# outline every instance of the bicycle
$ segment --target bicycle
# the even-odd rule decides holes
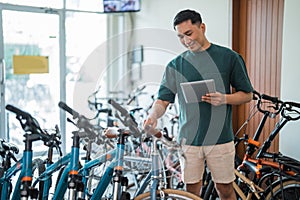
[[[114,192],[113,199],[119,199],[123,196],[128,195],[125,192],[121,193],[119,192],[122,184],[127,180],[122,177],[122,169],[117,166],[122,166],[122,162],[124,154],[124,148],[125,138],[128,137],[128,131],[122,130],[119,138],[118,143],[115,149],[109,151],[104,155],[103,155],[98,158],[88,161],[80,168],[74,164],[78,162],[79,150],[79,145],[76,141],[76,152],[74,148],[75,146],[73,141],[72,151],[74,152],[71,161],[73,164],[73,168],[72,166],[64,170],[62,174],[62,180],[66,179],[68,171],[72,172],[76,171],[76,174],[69,174],[69,198],[85,199],[85,196],[87,196],[91,199],[97,199],[101,198],[109,184],[112,179],[113,169],[115,168],[117,169],[113,180],[114,182]],[[87,178],[91,169],[102,164],[104,162],[108,161],[108,160],[112,161],[110,165],[106,170],[104,177],[102,177],[99,183],[97,188],[93,191],[93,195],[88,193],[87,182]],[[73,118],[77,118],[80,122],[79,127],[83,128],[86,133],[80,132],[90,138],[96,138],[95,134],[93,131],[93,127],[86,118],[75,111],[64,103],[60,102],[59,107],[71,114]],[[60,183],[57,187],[63,187]],[[77,124],[78,127],[78,121]],[[112,159],[115,158],[115,160]]]
[[[238,195],[242,199],[251,199],[254,193],[256,199],[279,199],[284,198],[285,195],[291,195],[290,189],[292,192],[293,196],[286,199],[294,199],[299,198],[300,187],[299,183],[300,162],[296,160],[280,154],[272,153],[267,152],[267,151],[275,137],[288,121],[300,119],[300,112],[292,107],[300,108],[300,104],[293,102],[281,102],[278,98],[269,96],[265,94],[261,95],[255,91],[254,93],[258,102],[257,106],[258,110],[264,114],[253,138],[253,140],[246,135],[236,141],[236,145],[243,140],[247,145],[247,149],[244,157],[242,163],[235,172],[238,178],[236,184],[234,181],[234,188]],[[261,147],[258,141],[259,136],[268,117],[273,118],[280,113],[282,117],[277,123],[274,129]],[[263,99],[270,101],[273,105],[272,107],[275,111],[264,110],[261,108],[262,100]],[[210,187],[205,193],[205,199],[211,198],[211,194],[214,190]],[[292,117],[287,112],[296,112],[297,117]],[[251,157],[257,149],[259,150],[255,159],[251,158]],[[273,159],[273,161],[269,161],[264,159]],[[209,184],[213,182],[208,179]],[[251,173],[254,174],[251,179]],[[268,183],[267,185],[263,185],[263,183]]]
[[[18,162],[15,156],[15,155],[19,153],[19,150],[17,146],[11,143],[6,142],[4,139],[0,139],[0,155],[2,158],[2,160],[0,170],[0,195],[1,199],[7,198],[6,197],[6,195],[11,194],[12,190],[12,186],[11,182],[9,183],[11,176],[8,176],[6,171],[7,171],[11,168],[12,164],[12,159],[15,163]],[[4,193],[2,197],[2,191],[5,191],[5,195]]]
[[[33,152],[33,142],[38,141],[43,141],[45,146],[51,147],[53,144],[53,139],[57,136],[47,134],[45,131],[40,128],[38,121],[27,112],[23,111],[18,108],[11,105],[6,105],[6,109],[16,114],[16,117],[19,121],[22,127],[25,132],[24,137],[25,137],[24,144],[25,148],[24,149],[22,158],[13,165],[11,166],[10,158],[11,159],[15,160],[12,154],[7,154],[6,158],[7,162],[6,170],[1,178],[2,189],[1,194],[1,199],[7,199],[11,196],[12,199],[20,199],[24,200],[31,199],[38,199],[39,191],[31,185],[33,180],[33,174],[36,167],[38,170],[38,175],[41,174],[44,169],[40,164],[42,160],[38,159],[34,161],[32,156]],[[12,196],[11,195],[12,187],[11,182],[11,178],[20,171],[20,173],[16,182]],[[43,187],[42,183],[39,187]]]
[[[162,189],[163,183],[160,181],[163,180],[163,175],[159,174],[159,170],[161,166],[159,168],[158,166],[160,162],[159,153],[157,147],[157,139],[154,138],[155,142],[152,143],[153,147],[152,160],[151,158],[152,165],[152,169],[141,183],[139,188],[134,195],[134,199],[147,199],[151,197],[151,199],[156,199],[157,193],[155,192],[159,192],[160,196],[165,196],[166,198],[189,199],[200,199],[200,198],[192,194],[182,191],[175,190],[169,189]],[[113,200],[122,199],[129,199],[130,197],[126,191],[126,186],[127,180],[122,174],[124,155],[124,151],[119,151],[121,152],[115,154],[120,156],[110,163],[109,167],[106,168],[105,172],[93,194],[91,199],[101,198],[104,191],[109,184],[110,180],[114,180],[113,193]],[[118,152],[118,148],[122,149],[124,140],[122,135],[132,133],[135,137],[140,136],[140,132],[138,128],[136,123],[126,109],[110,98],[109,102],[115,109],[119,111],[124,118],[117,116],[125,126],[129,128],[129,131],[120,130],[118,134],[108,134],[112,138],[118,137],[118,144],[116,148]],[[150,190],[151,192],[143,194],[145,191],[151,180],[151,174],[152,176],[152,181]],[[122,183],[119,183],[123,181],[124,191],[121,190]],[[84,165],[82,169],[84,172],[84,167],[89,168],[87,162],[85,167]],[[96,166],[97,161],[92,161]],[[106,157],[106,155],[102,155],[101,158]],[[109,154],[110,156],[114,156],[113,154]],[[101,160],[100,158],[96,160]]]
[[[288,101],[284,102],[275,97],[263,94],[260,96],[257,92],[258,102],[257,107],[260,112],[264,113],[264,116],[252,140],[248,138],[243,139],[248,145],[242,164],[239,166],[239,170],[249,176],[250,172],[256,175],[251,179],[266,190],[266,199],[275,198],[286,198],[285,195],[291,195],[287,192],[293,188],[293,198],[300,198],[300,162],[290,157],[283,155],[280,153],[271,153],[267,151],[275,137],[276,137],[282,128],[290,121],[295,121],[300,119],[300,104],[295,102],[290,102]],[[275,116],[279,114],[280,113],[281,117],[270,134],[261,146],[258,141],[262,128],[265,122],[266,116]],[[277,111],[273,112],[261,109],[261,99],[264,99],[274,104],[273,108]],[[251,157],[256,150],[258,150],[256,157],[253,159]],[[292,196],[288,196],[288,200]]]
[[[170,148],[174,151],[178,151],[180,159],[184,159],[183,153],[181,149],[181,146],[175,142],[164,137],[162,133],[159,131],[154,129],[149,126],[148,126],[146,127],[145,128],[145,133],[152,135],[153,141],[153,149],[151,154],[152,158],[152,162],[151,175],[152,182],[150,187],[150,191],[142,194],[141,195],[139,190],[137,193],[137,196],[133,199],[137,200],[156,199],[192,199],[196,200],[197,199],[201,199],[200,197],[188,192],[182,190],[170,189],[165,188],[163,183],[161,181],[161,170],[163,167],[159,165],[159,161],[160,157],[159,158],[158,142],[162,142],[165,145]]]
[[[39,170],[39,177],[32,183],[28,177],[28,182],[25,183],[29,186],[26,191],[30,192],[26,198],[32,197],[30,198],[49,199],[49,191],[52,184],[52,175],[57,171],[61,169],[65,169],[65,174],[62,179],[57,180],[55,191],[53,195],[53,199],[61,200],[64,196],[67,189],[67,184],[66,184],[69,170],[73,163],[73,167],[80,167],[79,162],[75,161],[72,163],[70,162],[72,157],[76,158],[76,146],[74,151],[58,159],[58,160],[52,164],[53,148],[57,148],[61,157],[62,155],[59,145],[60,145],[60,136],[57,128],[55,133],[50,134],[46,132],[40,128],[38,122],[29,114],[8,104],[7,109],[17,114],[17,118],[21,123],[23,129],[27,132],[32,132],[33,135],[25,134],[25,150],[27,157],[23,158],[5,172],[4,177],[0,179],[3,183],[4,187],[9,189],[2,190],[2,194],[1,199],[8,199],[9,195],[7,191],[11,191],[10,185],[10,181],[11,177],[17,173],[18,171],[22,170],[17,182],[15,189],[12,196],[12,199],[19,199],[21,198],[20,194],[21,178],[25,172],[29,175],[33,175],[26,171],[31,170],[32,145],[32,141],[40,140],[44,141],[44,144],[49,147],[48,150],[48,158],[44,161],[40,159],[32,161],[32,163],[36,163],[38,164],[33,164],[32,171],[37,167],[44,170]],[[75,131],[74,143],[78,145],[77,141],[79,141],[79,136],[85,137],[87,134],[80,135],[80,133]],[[39,184],[39,190],[36,189],[37,184]],[[23,162],[27,162],[25,166]],[[81,123],[85,120],[81,120],[80,123]]]

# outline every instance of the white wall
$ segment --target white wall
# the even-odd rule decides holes
[[[293,101],[300,102],[300,93],[298,89],[300,82],[300,77],[299,79],[300,71],[299,57],[300,47],[300,24],[299,22],[300,18],[300,14],[299,10],[300,6],[300,0],[285,0],[284,11],[284,20],[282,56],[282,66],[281,89],[281,99],[285,100],[289,100]],[[300,153],[299,149],[300,139],[300,121],[288,123],[280,134],[280,142],[279,146],[282,153],[292,156],[300,160]]]
[[[142,64],[142,80],[136,82],[136,86],[147,83],[159,84],[166,64],[173,58],[181,52],[185,50],[180,43],[173,28],[173,18],[179,11],[187,8],[199,11],[202,17],[203,21],[206,25],[207,29],[206,35],[209,40],[214,43],[230,47],[231,45],[231,0],[191,0],[187,1],[177,0],[142,0],[142,8],[140,12],[134,14],[134,44],[139,45],[143,45],[144,49],[144,61]],[[133,72],[137,73],[138,68],[133,67]]]

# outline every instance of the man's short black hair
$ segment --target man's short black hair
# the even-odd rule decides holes
[[[198,23],[200,24],[202,23],[202,19],[200,13],[197,12],[193,10],[185,9],[187,10],[183,10],[178,13],[177,14],[174,18],[173,23],[173,27],[175,30],[175,26],[185,21],[190,20],[191,20],[192,24]]]

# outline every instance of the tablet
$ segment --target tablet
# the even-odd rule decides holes
[[[184,98],[186,102],[186,103],[190,103],[201,102],[201,98],[208,93],[212,93],[216,92],[215,85],[215,83],[213,79],[207,79],[209,80],[196,81],[192,82],[188,82],[180,83],[181,88],[183,93]]]

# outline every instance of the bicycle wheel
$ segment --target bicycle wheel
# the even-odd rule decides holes
[[[300,198],[300,181],[290,180],[284,180],[282,184],[282,185],[279,183],[267,194],[265,199],[268,200],[280,200],[284,199],[291,200],[299,200]]]
[[[163,191],[164,197],[160,197],[160,192],[161,191],[157,190],[157,195],[158,195],[157,199],[162,200],[201,200],[201,198],[200,197],[188,192],[180,190],[168,189],[161,190]],[[134,198],[134,200],[146,200],[151,199],[150,191],[146,193],[142,194]]]
[[[41,159],[37,158],[32,161],[32,171],[33,177],[34,179],[38,179],[39,176],[44,172],[46,168],[45,169],[44,161]],[[38,198],[40,200],[42,200],[42,196],[44,187],[44,181],[39,181],[38,185],[38,189],[39,193]]]

